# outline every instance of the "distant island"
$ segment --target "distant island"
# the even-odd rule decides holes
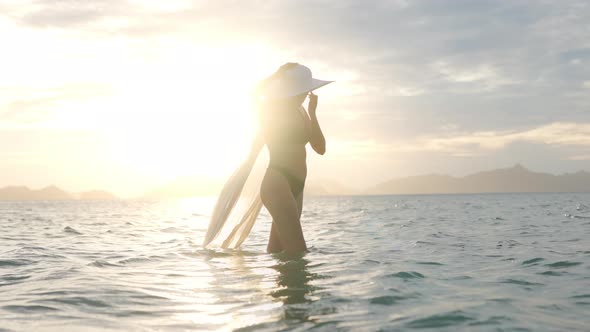
[[[534,172],[517,163],[513,167],[480,172],[462,177],[435,174],[405,177],[390,180],[376,185],[365,190],[356,190],[342,185],[333,181],[307,181],[305,189],[305,196],[366,195],[438,194],[487,193],[516,192],[590,192],[590,173],[586,171],[556,175],[545,173]],[[37,190],[32,190],[23,186],[0,187],[0,201],[13,200],[118,200],[116,196],[106,191],[98,190],[76,193],[70,193],[55,186],[50,186]],[[204,196],[216,196],[222,185],[208,178],[184,177],[150,191],[134,199],[147,199],[154,200],[174,198]]]
[[[119,199],[114,195],[106,191],[96,190],[78,193],[69,193],[53,185],[41,189],[35,190],[30,189],[24,186],[11,186],[0,188],[0,201],[16,201],[21,200],[25,201],[32,200],[113,200]]]
[[[367,190],[363,194],[375,195],[398,194],[442,194],[465,193],[488,193],[511,192],[590,192],[590,173],[585,171],[579,171],[575,173],[568,173],[561,175],[554,175],[546,173],[540,173],[531,171],[517,163],[513,167],[480,172],[462,177],[455,177],[436,174],[398,178],[377,185]]]

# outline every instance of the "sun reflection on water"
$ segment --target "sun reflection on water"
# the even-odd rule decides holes
[[[237,249],[201,248],[200,241],[206,229],[210,211],[215,201],[214,197],[161,201],[157,208],[168,211],[165,218],[152,219],[152,212],[146,211],[146,225],[158,225],[153,232],[145,232],[144,236],[155,245],[163,246],[171,257],[183,256],[183,265],[178,266],[178,259],[161,259],[156,269],[134,274],[147,276],[145,280],[135,279],[131,284],[146,286],[156,284],[160,286],[151,293],[166,299],[159,310],[172,314],[161,324],[197,327],[207,331],[254,330],[278,324],[284,327],[300,324],[315,324],[318,316],[317,307],[310,304],[319,300],[317,292],[323,290],[313,282],[324,277],[310,271],[313,253],[290,256],[283,254],[268,254],[260,247],[263,243],[263,233],[254,232],[250,250]],[[266,220],[262,220],[259,227],[264,228]],[[191,231],[179,233],[179,228]],[[186,247],[179,249],[179,243]],[[179,241],[179,236],[186,237]]]
[[[230,330],[253,329],[278,322],[288,325],[314,321],[312,307],[308,305],[319,298],[312,294],[320,288],[309,284],[319,275],[309,272],[308,267],[310,261],[303,256],[297,257],[289,257],[282,255],[270,255],[263,253],[238,250],[215,250],[205,249],[195,254],[205,261],[192,267],[203,269],[192,277],[175,279],[178,284],[174,288],[184,291],[174,300],[183,304],[181,309],[174,315],[174,319],[191,324],[206,326],[208,330],[226,331]]]

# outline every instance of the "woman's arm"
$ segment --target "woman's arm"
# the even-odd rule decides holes
[[[324,155],[326,148],[326,141],[321,129],[317,118],[316,111],[318,100],[318,96],[310,92],[309,95],[308,112],[310,117],[311,123],[310,144],[315,152],[316,151],[319,155]]]

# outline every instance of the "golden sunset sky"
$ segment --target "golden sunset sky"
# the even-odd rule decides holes
[[[536,1],[207,1],[171,0],[40,1],[0,0],[0,40],[3,44],[0,65],[0,186],[23,185],[36,188],[54,184],[72,192],[103,188],[123,197],[133,197],[179,178],[190,177],[222,182],[244,157],[256,125],[250,95],[255,84],[285,62],[299,62],[311,68],[317,78],[337,81],[319,90],[318,116],[327,140],[327,154],[322,157],[309,153],[310,179],[363,188],[392,178],[429,173],[459,175],[521,163],[536,171],[559,173],[590,169],[590,24],[590,5],[585,1],[550,2]]]

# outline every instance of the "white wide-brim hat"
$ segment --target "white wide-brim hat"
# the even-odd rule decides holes
[[[297,64],[281,73],[266,84],[261,91],[263,96],[270,99],[287,98],[310,92],[335,81],[320,80],[312,77],[312,73],[310,69],[303,65]]]

